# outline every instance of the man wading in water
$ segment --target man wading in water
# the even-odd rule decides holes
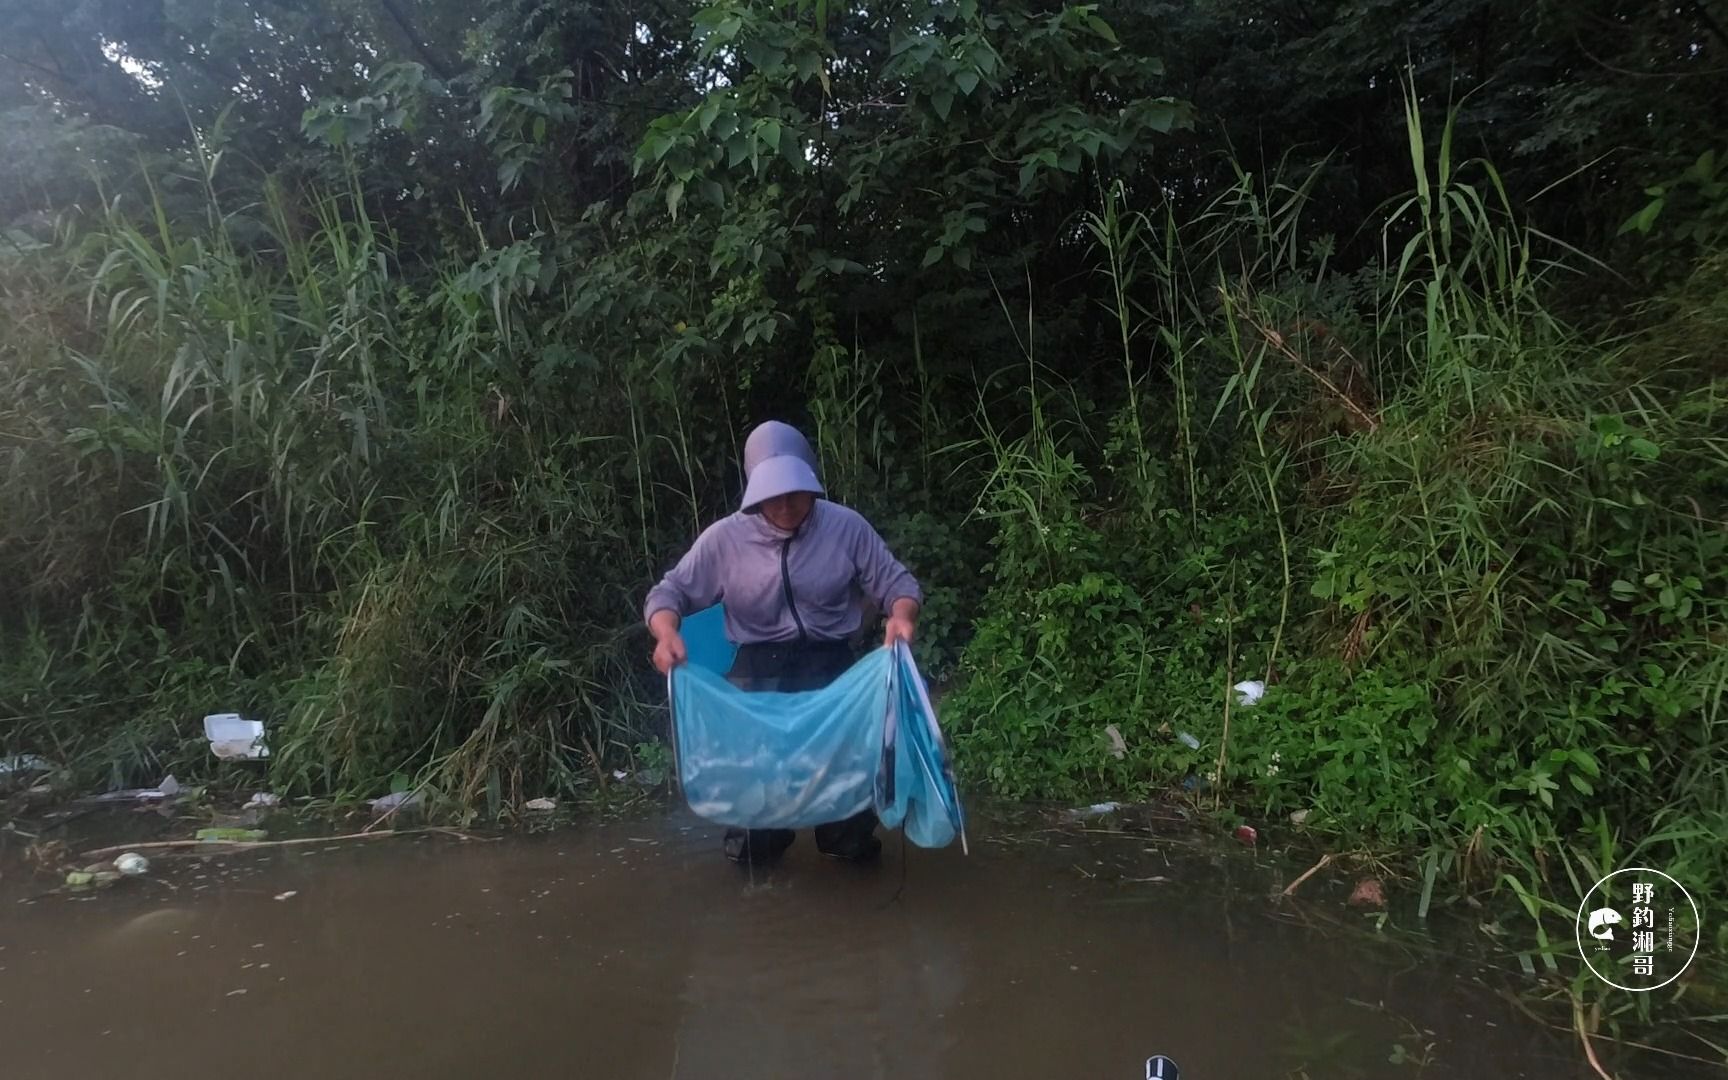
[[[656,642],[652,661],[663,675],[688,659],[680,628],[682,617],[724,600],[726,634],[739,647],[727,680],[745,691],[803,691],[823,688],[842,674],[856,659],[850,640],[864,619],[858,595],[871,598],[887,615],[884,645],[913,638],[922,595],[918,582],[892,554],[871,525],[856,511],[823,499],[814,455],[804,435],[788,425],[771,421],[754,428],[745,444],[746,488],[740,510],[705,529],[688,552],[647,595],[643,615]],[[856,861],[870,860],[880,852],[875,811],[867,809],[852,817],[815,828],[816,845],[824,854]],[[778,857],[795,839],[792,829],[730,830],[725,834],[724,851],[733,860],[760,864]]]

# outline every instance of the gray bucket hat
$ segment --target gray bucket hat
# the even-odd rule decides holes
[[[807,492],[820,496],[826,493],[808,461],[795,454],[782,454],[769,457],[757,462],[750,472],[741,507],[746,512],[756,512],[763,501],[778,496],[798,492]]]
[[[793,426],[777,421],[767,421],[756,426],[747,437],[743,452],[743,468],[747,480],[757,465],[768,458],[789,454],[803,459],[810,467],[813,473],[819,473],[817,459],[807,439]]]

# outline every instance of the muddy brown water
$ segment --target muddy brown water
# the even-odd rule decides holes
[[[207,856],[155,857],[150,875],[87,898],[45,895],[12,858],[0,889],[0,1076],[15,1079],[228,1077],[618,1077],[1069,1078],[1138,1080],[1151,1053],[1169,1054],[1187,1080],[1360,1077],[1586,1077],[1574,1044],[1528,1023],[1432,954],[1315,932],[1267,901],[1265,868],[1144,837],[978,825],[971,852],[905,850],[891,837],[881,864],[867,869],[821,859],[805,833],[779,867],[750,871],[721,860],[716,828],[672,814],[474,843],[430,836]]]

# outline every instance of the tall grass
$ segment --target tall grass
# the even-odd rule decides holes
[[[1499,892],[1523,905],[1530,955],[1549,965],[1569,950],[1571,914],[1595,877],[1638,860],[1670,869],[1707,898],[1728,885],[1720,834],[1728,807],[1721,724],[1728,651],[1728,479],[1719,427],[1728,381],[1699,336],[1718,306],[1695,286],[1680,317],[1614,336],[1580,332],[1559,311],[1583,259],[1525,228],[1490,162],[1456,160],[1450,122],[1433,139],[1413,106],[1407,115],[1413,190],[1363,227],[1380,233],[1385,261],[1344,275],[1331,267],[1332,238],[1303,235],[1308,184],[1248,175],[1187,221],[1163,206],[1130,212],[1113,190],[1089,222],[1125,407],[1144,423],[1100,451],[1058,436],[1041,460],[1075,462],[1067,489],[1090,493],[1054,522],[1036,499],[1050,473],[1030,466],[1027,445],[985,435],[987,492],[1016,513],[998,529],[995,587],[963,664],[972,680],[948,701],[962,758],[976,777],[1012,791],[1073,795],[1213,784],[1243,814],[1272,821],[1303,809],[1308,829],[1370,852],[1401,849],[1428,869],[1423,909],[1445,907],[1460,893]],[[1050,576],[1006,579],[1000,570],[1043,550],[1025,525],[1037,511],[1070,552]],[[1232,711],[1219,689],[1248,672],[1273,684],[1260,707]],[[1141,408],[1152,366],[1166,391],[1161,409]],[[1624,995],[1605,1000],[1607,1018],[1652,1006]],[[1126,504],[1138,525],[1112,529],[1112,509]],[[1199,751],[1174,739],[1182,730],[1200,737]]]
[[[0,681],[0,746],[48,753],[94,780],[145,783],[166,770],[206,771],[198,717],[238,708],[268,721],[274,781],[289,791],[373,795],[409,780],[464,806],[500,805],[598,776],[600,760],[644,737],[649,714],[628,634],[643,561],[616,559],[617,550],[661,546],[615,495],[632,463],[605,407],[581,384],[537,395],[524,386],[522,357],[537,353],[523,310],[537,270],[511,248],[479,250],[462,271],[408,280],[387,235],[352,195],[267,189],[258,205],[210,215],[203,231],[168,220],[159,203],[140,217],[113,205],[63,253],[64,278],[44,278],[50,258],[6,267],[14,296],[47,309],[0,346],[0,372],[19,407],[5,414],[7,516],[0,533],[8,578],[30,583],[6,615],[7,652]]]

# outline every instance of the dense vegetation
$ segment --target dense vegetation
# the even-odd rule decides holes
[[[100,783],[205,769],[198,717],[238,709],[270,722],[275,783],[301,793],[372,795],[407,776],[458,803],[486,807],[580,785],[652,739],[660,714],[636,606],[654,575],[737,495],[740,433],[771,416],[801,424],[817,441],[832,494],[866,511],[930,588],[920,651],[973,784],[1015,796],[1133,795],[1202,785],[1257,822],[1307,809],[1305,828],[1360,850],[1403,852],[1443,894],[1514,893],[1555,943],[1570,941],[1571,907],[1605,867],[1651,863],[1717,898],[1728,884],[1728,192],[1728,36],[1710,4],[1534,0],[1209,0],[1203,3],[661,3],[0,0],[0,753],[41,753]],[[1234,708],[1226,687],[1248,677],[1271,684],[1259,707]]]

